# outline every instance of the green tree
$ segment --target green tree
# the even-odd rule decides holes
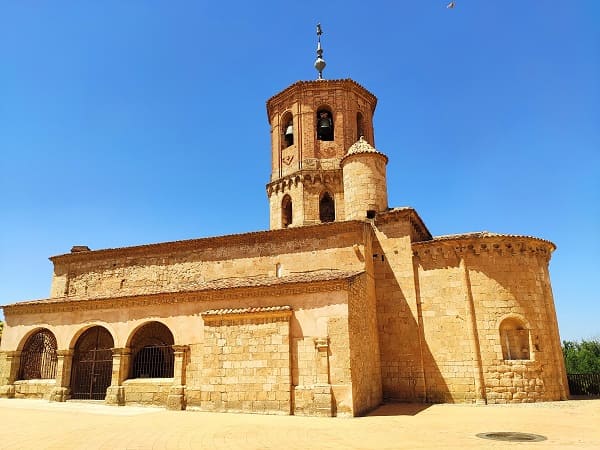
[[[563,353],[565,360],[566,370],[568,374],[585,373],[600,373],[600,339],[594,339],[590,340],[582,340],[581,342],[571,341],[563,341]]]

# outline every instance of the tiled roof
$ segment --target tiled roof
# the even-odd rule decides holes
[[[385,157],[386,161],[388,160],[387,156],[376,149],[365,140],[363,136],[360,136],[359,140],[350,147],[342,160],[351,155],[368,153],[377,154]]]
[[[212,316],[227,315],[236,314],[259,313],[272,312],[291,311],[291,306],[271,306],[267,307],[258,307],[236,308],[221,309],[209,310],[201,314],[204,316]]]

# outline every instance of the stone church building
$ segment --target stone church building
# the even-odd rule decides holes
[[[416,211],[410,207],[390,208],[387,201],[386,172],[387,156],[374,147],[373,117],[378,99],[354,80],[320,80],[296,82],[266,101],[271,132],[272,173],[266,188],[270,211],[270,230],[104,250],[75,246],[69,253],[51,257],[54,270],[49,298],[4,305],[6,323],[0,349],[0,396],[14,398],[43,398],[52,401],[93,398],[114,405],[148,404],[169,408],[293,415],[358,416],[387,401],[509,403],[567,399],[568,391],[548,267],[555,244],[535,237],[483,232],[433,237]]]

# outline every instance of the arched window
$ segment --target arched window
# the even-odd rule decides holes
[[[282,228],[286,228],[292,224],[292,201],[290,195],[285,195],[282,201],[282,205],[281,209],[282,211]]]
[[[56,377],[57,354],[57,344],[56,339],[52,332],[46,329],[42,329],[29,337],[24,346],[21,356],[21,361],[19,378],[22,380],[37,379],[52,379]]]
[[[365,136],[364,123],[363,115],[359,112],[357,114],[356,120],[356,124],[357,134],[356,138],[357,142],[359,140],[361,136]]]
[[[333,199],[331,195],[327,192],[322,194],[319,203],[319,214],[321,222],[333,222],[335,219],[335,204]]]
[[[317,111],[316,124],[317,122],[317,136],[318,140],[327,141],[334,141],[334,125],[332,112],[327,109],[323,108]]]
[[[282,122],[282,144],[283,142],[282,148],[286,148],[294,144],[294,132],[293,119],[292,115],[288,111],[283,117]]]
[[[166,326],[158,322],[150,322],[139,329],[132,338],[130,346],[132,359],[131,372],[131,378],[168,378],[173,377],[174,361],[174,353],[172,347],[174,343],[173,335]]]
[[[529,335],[529,331],[519,319],[515,318],[506,318],[500,325],[500,338],[503,355],[503,359],[508,360],[526,360],[530,359]]]

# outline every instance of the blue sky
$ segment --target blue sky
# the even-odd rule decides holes
[[[271,145],[264,101],[297,80],[315,80],[315,23],[322,22],[326,78],[352,78],[379,97],[375,119],[376,147],[388,155],[389,206],[413,206],[434,235],[484,230],[538,236],[557,243],[550,267],[562,339],[600,337],[600,300],[596,286],[600,271],[600,1],[458,0],[455,10],[446,9],[444,0],[259,2],[59,1],[0,1],[0,304],[48,296],[52,270],[48,256],[65,253],[75,244],[98,249],[268,229],[268,207],[265,186],[269,178]]]

